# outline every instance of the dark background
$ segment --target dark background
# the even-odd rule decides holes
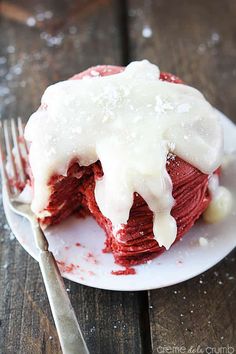
[[[169,71],[178,75],[186,82],[202,90],[210,102],[236,122],[236,0],[132,0],[62,1],[17,0],[13,1],[0,1],[0,119],[21,116],[25,121],[38,106],[41,95],[47,85],[59,80],[63,80],[92,65],[101,64],[125,65],[132,60],[146,58],[159,65],[163,71]],[[164,353],[169,350],[165,347],[182,346],[189,350],[198,346],[205,350],[209,346],[212,353],[226,346],[236,349],[236,275],[234,251],[214,268],[190,281],[168,288],[147,292],[113,292],[94,289],[66,281],[66,285],[91,353]],[[0,221],[0,353],[51,353],[56,354],[61,352],[38,265],[22,248],[11,234],[1,207]]]

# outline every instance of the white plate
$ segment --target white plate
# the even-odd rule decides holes
[[[105,234],[91,217],[83,220],[72,217],[58,226],[52,227],[45,232],[51,249],[58,261],[62,262],[60,268],[63,276],[78,283],[98,288],[114,290],[132,291],[137,290],[144,290],[164,287],[176,284],[189,279],[207,270],[226,256],[236,245],[236,203],[234,203],[233,210],[227,219],[220,223],[212,225],[207,225],[203,221],[199,221],[184,238],[159,257],[145,264],[134,267],[137,273],[133,275],[112,275],[111,271],[125,269],[115,264],[112,254],[103,254]],[[11,212],[5,202],[4,206],[8,222],[17,239],[29,254],[37,260],[37,252],[34,242],[32,232],[27,221]],[[220,112],[220,118],[224,127],[225,141],[225,153],[236,151],[236,126]],[[230,189],[236,202],[236,158],[233,159],[228,170],[226,167],[221,178],[221,183]],[[200,246],[199,237],[205,237],[209,243],[205,246]]]

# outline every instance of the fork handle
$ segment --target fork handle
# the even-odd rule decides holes
[[[39,256],[39,262],[51,309],[57,330],[62,350],[64,354],[89,354],[89,353],[78,323],[67,292],[59,270],[54,257],[50,251],[46,250],[41,250]]]

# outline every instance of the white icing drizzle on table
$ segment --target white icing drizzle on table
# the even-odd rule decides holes
[[[160,246],[170,247],[175,240],[177,231],[175,219],[170,214],[174,201],[172,194],[172,182],[166,170],[167,153],[172,152],[190,163],[204,173],[211,174],[220,165],[222,154],[222,131],[214,109],[198,90],[186,85],[165,82],[158,79],[160,74],[158,67],[145,60],[138,62],[134,62],[127,66],[124,72],[111,76],[87,78],[83,80],[71,80],[58,83],[47,88],[42,98],[42,105],[48,108],[39,110],[32,115],[25,129],[25,138],[31,142],[30,161],[34,179],[34,196],[31,209],[39,216],[46,206],[50,191],[47,183],[53,174],[66,174],[71,159],[78,158],[80,165],[87,166],[100,159],[104,174],[103,178],[96,182],[95,195],[97,203],[102,213],[111,220],[115,228],[127,222],[133,201],[133,193],[137,192],[145,199],[154,216],[153,229],[154,235]]]

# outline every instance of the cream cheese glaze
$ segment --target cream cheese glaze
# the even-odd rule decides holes
[[[209,182],[208,189],[210,193],[211,197],[211,201],[208,207],[204,213],[203,212],[203,217],[206,222],[211,223],[216,223],[222,220],[227,216],[228,216],[231,210],[233,202],[232,196],[230,192],[226,187],[222,186],[219,185],[219,177],[215,174],[210,177]]]
[[[146,60],[129,64],[123,72],[111,76],[87,78],[80,80],[71,80],[60,82],[48,87],[42,97],[42,106],[47,108],[37,110],[30,118],[25,129],[25,137],[31,144],[29,157],[34,179],[34,196],[31,209],[39,216],[47,205],[50,189],[48,182],[53,174],[66,174],[70,161],[77,158],[80,164],[87,166],[100,159],[104,174],[103,178],[96,182],[95,195],[97,203],[102,213],[111,220],[114,228],[118,228],[128,220],[134,192],[140,193],[153,213],[153,232],[158,243],[168,249],[175,240],[177,229],[175,220],[170,213],[174,203],[172,195],[172,182],[166,170],[166,160],[169,152],[174,153],[206,174],[211,174],[221,163],[223,145],[222,130],[215,111],[198,90],[186,85],[170,83],[159,80],[160,69]]]

